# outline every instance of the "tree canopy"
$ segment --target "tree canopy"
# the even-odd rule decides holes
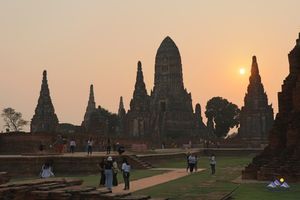
[[[208,124],[209,128],[213,129],[214,134],[218,137],[223,137],[227,136],[228,133],[231,128],[238,127],[239,125],[239,118],[240,110],[237,105],[236,105],[221,97],[214,97],[208,101],[206,106],[206,110],[205,114],[208,119]]]
[[[22,118],[22,114],[20,112],[16,112],[14,109],[9,107],[10,108],[4,108],[2,111],[1,116],[3,117],[5,124],[4,126],[9,130],[7,131],[20,131],[22,130],[24,126],[26,126],[29,122],[25,120]]]

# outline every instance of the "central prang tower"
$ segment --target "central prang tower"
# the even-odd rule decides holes
[[[154,87],[150,95],[151,124],[154,129],[153,131],[154,135],[170,137],[183,136],[184,134],[188,134],[192,132],[194,128],[194,123],[192,103],[191,94],[187,92],[184,87],[182,70],[181,57],[178,48],[172,39],[167,36],[162,42],[157,51],[155,61],[155,68]]]
[[[193,113],[192,101],[191,94],[184,88],[181,58],[179,51],[175,43],[170,37],[166,37],[160,45],[157,51],[155,59],[155,65],[154,86],[149,96],[147,93],[143,75],[141,62],[138,63],[137,77],[133,97],[130,103],[130,108],[125,118],[125,131],[129,136],[136,137],[151,138],[156,141],[168,141],[169,138],[173,139],[177,138],[184,139],[192,135],[203,133],[206,128],[202,121],[200,104],[196,108],[196,113]]]

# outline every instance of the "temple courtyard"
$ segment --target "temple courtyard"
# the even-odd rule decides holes
[[[295,199],[300,195],[300,183],[289,183],[290,188],[286,189],[276,189],[272,190],[265,187],[270,183],[266,181],[241,180],[241,173],[242,169],[249,164],[256,153],[240,149],[223,151],[223,155],[217,156],[217,160],[216,175],[211,175],[208,156],[203,150],[195,149],[191,150],[198,153],[198,170],[195,174],[186,172],[186,162],[184,154],[186,150],[175,149],[163,150],[140,153],[137,158],[151,164],[150,168],[133,168],[131,175],[131,187],[129,191],[124,191],[123,179],[121,173],[118,174],[118,179],[119,185],[113,188],[113,194],[129,194],[138,197],[143,197],[169,199],[229,199],[230,197],[233,199]],[[98,173],[82,173],[78,175],[70,175],[70,173],[57,173],[54,179],[61,178],[67,178],[73,180],[83,180],[81,187],[86,188],[94,188],[97,190],[105,189],[98,187],[100,176]],[[86,153],[80,152],[75,154],[51,155],[64,158],[74,157],[77,161],[84,158],[92,160],[99,160],[99,158],[107,155],[103,152],[97,152],[88,157]],[[19,184],[23,182],[35,182],[38,177],[38,173],[36,176],[13,176],[8,184]],[[32,155],[14,155],[17,157],[35,157]],[[44,159],[47,155],[38,155],[36,156]],[[128,153],[123,156],[133,156]],[[3,155],[1,158],[8,157]],[[117,153],[112,155],[116,157]]]

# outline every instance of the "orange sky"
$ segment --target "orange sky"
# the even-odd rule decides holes
[[[83,118],[88,99],[89,85],[94,84],[96,103],[113,112],[117,111],[119,96],[124,96],[125,109],[128,109],[134,86],[136,73],[136,64],[138,60],[142,61],[145,80],[148,93],[153,88],[155,52],[167,34],[175,41],[181,53],[185,88],[192,93],[193,105],[200,101],[203,111],[207,100],[215,96],[222,96],[242,107],[247,86],[252,54],[257,56],[263,83],[271,103],[277,113],[277,93],[280,89],[283,80],[288,73],[287,53],[293,48],[300,29],[299,7],[300,1],[296,0],[277,1],[271,0],[218,0],[204,1],[152,0],[147,1],[133,0],[119,1],[113,0],[107,1],[93,0],[95,1],[63,0],[58,1],[48,0],[43,1],[37,0],[16,1],[12,0],[0,0],[0,108],[11,107],[23,113],[25,119],[31,120],[37,103],[43,70],[47,69],[51,96],[59,121],[80,124]],[[243,77],[238,73],[241,66],[246,68],[247,73]],[[2,119],[0,125],[0,131],[3,125]]]

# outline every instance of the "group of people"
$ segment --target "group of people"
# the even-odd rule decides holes
[[[186,171],[191,173],[195,171],[197,171],[198,166],[197,168],[198,160],[197,155],[193,154],[189,152],[187,155],[186,160],[187,160],[187,164]],[[211,174],[214,175],[216,171],[216,156],[214,154],[210,154],[212,155],[209,158],[209,162],[211,169]]]
[[[117,161],[110,156],[106,158],[108,159],[103,158],[103,159],[98,165],[100,172],[100,180],[99,185],[100,187],[104,187],[105,186],[108,190],[112,190],[112,187],[118,185],[117,174],[120,172]],[[124,186],[125,184],[124,190],[129,190],[129,179],[130,175],[131,167],[126,158],[123,158],[121,169],[124,181]]]
[[[53,144],[50,145],[50,148],[55,147],[56,152],[62,153],[67,151],[67,139],[62,137],[61,135],[58,135],[56,139]],[[86,150],[88,156],[93,154],[94,141],[93,138],[90,137],[86,142],[85,150]],[[125,152],[125,149],[123,145],[120,145],[117,141],[117,143],[113,145],[113,150],[118,152],[119,154],[120,155]],[[75,151],[77,145],[76,144],[75,138],[71,138],[69,142],[69,152],[73,154]],[[112,148],[111,142],[109,138],[108,137],[105,149],[107,155],[111,154]],[[44,144],[41,142],[39,146],[39,150],[41,153],[44,149]],[[103,144],[103,148],[105,146],[104,142]]]
[[[187,156],[187,166],[186,171],[190,171],[191,174],[194,170],[197,171],[197,166],[198,160],[197,155],[190,153],[188,153]]]

